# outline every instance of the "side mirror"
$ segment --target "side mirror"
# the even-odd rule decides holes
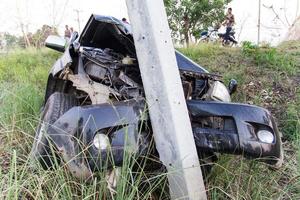
[[[62,52],[66,51],[65,50],[66,40],[63,38],[59,36],[51,35],[49,36],[48,36],[45,42],[45,46],[52,49]]]
[[[228,88],[230,95],[236,92],[238,84],[236,80],[235,79],[231,79],[229,83]]]

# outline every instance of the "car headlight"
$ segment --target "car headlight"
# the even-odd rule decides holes
[[[103,150],[108,149],[108,148],[110,145],[110,141],[107,135],[101,133],[97,133],[94,137],[93,141],[93,145],[98,149]]]
[[[231,100],[230,95],[225,85],[219,81],[215,81],[212,86],[210,98],[213,100],[218,101],[226,102],[230,102]]]
[[[257,132],[257,136],[260,141],[265,143],[269,143],[269,144],[273,143],[275,138],[274,139],[274,135],[269,131],[265,130],[260,130]]]

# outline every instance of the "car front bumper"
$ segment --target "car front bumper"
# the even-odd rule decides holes
[[[149,141],[147,135],[139,129],[144,117],[144,103],[141,101],[128,101],[112,104],[114,105],[107,104],[73,107],[63,115],[51,126],[47,129],[47,135],[52,143],[58,151],[59,156],[63,159],[70,171],[75,177],[80,178],[87,179],[92,176],[93,172],[103,169],[104,167],[109,168],[113,166],[121,166],[122,164],[125,150],[140,155],[144,153],[149,145]],[[109,136],[110,147],[106,149],[97,149],[93,143],[94,135],[100,132]]]
[[[51,140],[60,155],[63,159],[72,174],[76,177],[86,179],[92,176],[93,172],[114,166],[122,166],[125,149],[138,156],[145,154],[150,143],[149,133],[141,131],[141,126],[143,120],[147,120],[147,114],[144,101],[138,101],[132,100],[118,103],[75,107],[71,109],[59,118],[53,125],[48,128],[47,135]],[[254,158],[258,158],[267,163],[277,167],[281,166],[283,157],[280,136],[276,125],[272,117],[268,111],[260,107],[242,104],[216,102],[198,101],[191,100],[187,102],[192,124],[196,147],[201,151],[210,151],[224,153],[241,154],[247,157]],[[107,134],[110,140],[110,148],[99,150],[93,144],[94,135],[100,132]],[[271,143],[265,143],[260,141],[257,136],[257,130],[264,129],[270,131],[274,136],[274,141]],[[205,119],[210,119],[214,124],[208,128],[199,126],[197,122]]]
[[[276,124],[270,113],[266,109],[252,105],[232,103],[197,101],[192,100],[187,102],[188,107],[191,117],[195,141],[197,147],[206,150],[225,153],[240,154],[252,158],[257,158],[275,167],[281,167],[283,160],[283,154],[281,141],[281,137]],[[274,139],[271,143],[262,142],[256,134],[261,130],[265,130],[273,134]],[[195,126],[199,120],[203,120],[205,118],[210,118],[213,123],[213,128],[210,128]]]

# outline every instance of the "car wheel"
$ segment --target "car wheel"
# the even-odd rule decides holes
[[[73,95],[66,94],[64,93],[54,92],[48,99],[42,112],[41,118],[38,126],[36,132],[34,141],[30,155],[33,161],[37,161],[41,163],[44,169],[48,169],[48,168],[52,167],[55,162],[54,158],[55,156],[54,149],[49,144],[49,138],[47,138],[47,131],[48,127],[52,125],[56,120],[71,108],[79,104],[77,100]]]

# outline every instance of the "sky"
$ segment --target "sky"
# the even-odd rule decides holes
[[[261,0],[261,41],[263,41],[274,44],[277,44],[285,38],[287,34],[289,28],[300,13],[300,4],[299,0]],[[257,31],[259,7],[259,0],[233,0],[229,6],[233,8],[233,12],[235,15],[236,23],[235,27],[236,31],[236,37],[241,41],[245,40],[250,41],[257,41]]]
[[[62,34],[65,24],[67,24],[78,31],[79,29],[77,18],[77,14],[75,10],[79,10],[80,24],[82,30],[92,13],[106,15],[114,16],[118,18],[127,17],[127,8],[124,0],[0,0],[0,20],[1,24],[0,28],[0,32],[8,31],[16,34],[20,34],[20,30],[19,25],[21,21],[28,26],[28,31],[33,31],[45,24],[52,25],[58,25],[59,30]]]
[[[66,24],[78,31],[79,27],[77,20],[77,12],[74,10],[79,10],[80,28],[82,30],[86,22],[92,13],[106,15],[110,15],[120,19],[124,17],[128,18],[127,10],[125,0],[40,0],[0,0],[0,32],[10,32],[14,34],[21,34],[20,23],[23,23],[28,31],[33,32],[44,24],[53,25],[57,25],[60,33],[62,34]],[[286,35],[288,28],[299,14],[300,9],[299,0],[261,0],[261,41],[265,41],[274,44],[279,43]],[[246,40],[256,42],[257,38],[258,4],[259,0],[233,0],[229,5],[233,10],[236,20],[235,31],[236,29],[236,37],[241,41]]]

